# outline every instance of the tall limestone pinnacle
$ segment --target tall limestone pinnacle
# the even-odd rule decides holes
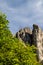
[[[36,50],[38,57],[39,61],[42,62],[43,62],[43,31],[37,26],[39,25],[33,25],[33,29],[32,33],[33,37],[33,42],[36,47],[37,47],[37,52]]]
[[[34,24],[33,25],[33,30],[29,29],[31,28],[26,27],[20,30],[18,30],[20,31],[16,33],[16,36],[17,38],[22,40],[26,43],[30,43],[31,46],[32,44],[32,43],[37,47],[37,51],[36,52],[38,56],[39,62],[43,62],[43,32],[39,27],[38,25]]]

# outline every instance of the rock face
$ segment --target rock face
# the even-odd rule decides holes
[[[25,27],[24,29],[18,30],[20,31],[16,33],[16,37],[19,39],[21,39],[26,43],[31,43],[32,41],[32,30],[29,29],[31,28]]]
[[[39,61],[42,62],[43,60],[43,34],[42,30],[37,26],[39,25],[33,25],[33,33],[32,31],[33,38],[33,42],[36,47],[37,47],[37,52],[36,50],[38,57]]]
[[[36,52],[38,56],[39,61],[42,62],[43,60],[43,34],[42,30],[38,27],[38,25],[33,24],[33,30],[29,30],[31,29],[27,27],[23,29],[19,30],[20,31],[16,33],[16,36],[17,38],[22,40],[26,43],[30,43],[31,46],[32,44],[32,43],[37,47],[37,51]]]

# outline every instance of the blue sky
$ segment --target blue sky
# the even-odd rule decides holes
[[[0,0],[0,11],[1,11],[7,15],[7,19],[10,21],[9,25],[10,29],[14,35],[14,33],[15,33],[20,29],[24,27],[28,27],[32,28],[33,23],[34,24],[38,24],[42,29],[43,27],[43,0]]]

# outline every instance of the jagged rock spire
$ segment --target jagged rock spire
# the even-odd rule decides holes
[[[33,25],[33,33],[32,31],[33,37],[33,42],[36,47],[37,47],[37,53],[39,61],[42,62],[43,60],[43,32],[39,27],[38,25]]]
[[[43,33],[41,29],[40,29],[38,25],[34,24],[33,25],[33,30],[29,29],[31,28],[26,27],[20,30],[18,30],[20,31],[16,33],[16,37],[22,40],[26,43],[30,43],[31,46],[33,42],[34,44],[37,48],[37,52],[36,50],[39,61],[40,62],[42,63],[43,59]]]

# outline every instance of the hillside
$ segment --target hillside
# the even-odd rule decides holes
[[[9,22],[6,18],[5,14],[1,14],[0,17],[0,65],[40,65],[38,61],[37,60],[36,47],[34,45],[30,46],[30,44],[26,44],[21,40],[17,39],[19,38],[13,37],[13,36],[11,32],[8,27],[8,24]]]

